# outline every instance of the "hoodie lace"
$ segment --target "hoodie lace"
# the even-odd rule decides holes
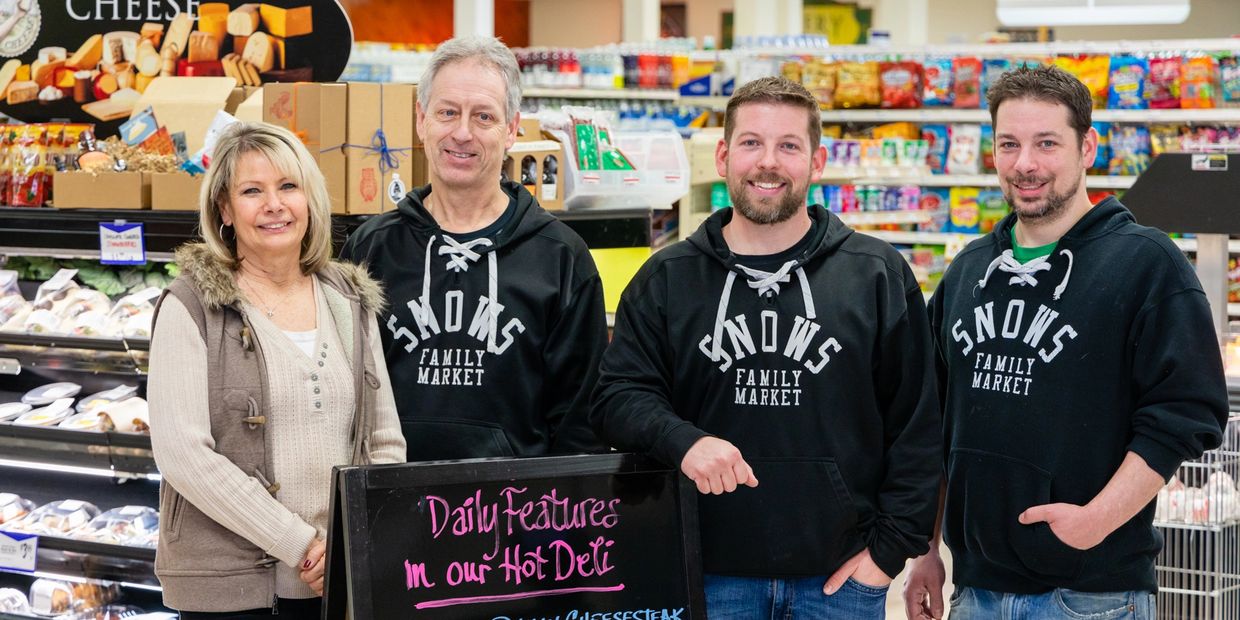
[[[1015,259],[1011,249],[1006,249],[990,263],[983,278],[978,281],[978,289],[984,289],[990,278],[996,270],[1012,274],[1008,281],[1009,285],[1037,286],[1038,281],[1035,275],[1042,271],[1049,271],[1051,267],[1048,255],[1031,260],[1026,263],[1021,263]],[[1071,275],[1073,264],[1073,255],[1071,251],[1066,249],[1061,249],[1058,253],[1067,257],[1068,265],[1065,274],[1058,286],[1054,289],[1052,300],[1059,300],[1065,290]]]
[[[791,278],[790,273],[797,264],[796,260],[789,260],[773,273],[747,267],[738,264],[734,266],[747,276],[746,284],[757,292],[759,296],[777,296],[781,290],[781,284],[790,282]],[[729,271],[719,302],[714,329],[712,355],[714,361],[721,360],[723,333],[731,291],[738,274],[734,271]],[[816,312],[807,277],[802,266],[795,269],[799,281],[806,312],[806,318],[812,320],[816,318]]]
[[[477,247],[491,247],[495,244],[489,239],[481,238],[462,243],[446,235],[433,235],[428,239],[425,257],[423,283],[421,299],[421,311],[423,315],[417,318],[424,324],[428,322],[430,310],[430,294],[432,249],[437,238],[442,240],[437,253],[448,258],[446,269],[459,273],[468,271],[471,264],[479,260],[483,255],[473,249]],[[488,260],[488,302],[487,307],[489,324],[487,347],[488,353],[498,353],[495,341],[500,307],[498,300],[498,261],[494,251],[486,253]]]

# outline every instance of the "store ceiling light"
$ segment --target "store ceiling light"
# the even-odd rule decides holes
[[[1000,23],[1006,26],[1054,26],[1172,24],[1183,23],[1190,13],[1190,0],[998,0],[996,13]]]

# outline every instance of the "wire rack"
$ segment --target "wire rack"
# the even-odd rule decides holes
[[[1160,591],[1157,597],[1158,619],[1163,620],[1240,620],[1240,497],[1235,482],[1240,476],[1240,414],[1233,403],[1233,411],[1226,427],[1223,444],[1195,461],[1184,463],[1158,497],[1156,524],[1164,535],[1165,543],[1157,564]]]

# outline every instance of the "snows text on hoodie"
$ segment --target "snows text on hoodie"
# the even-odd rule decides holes
[[[690,446],[709,434],[734,443],[754,469],[760,486],[699,499],[704,569],[710,573],[761,576],[825,575],[866,546],[882,569],[895,576],[909,557],[924,553],[933,522],[941,456],[940,428],[924,302],[910,268],[890,245],[854,232],[821,207],[810,207],[816,234],[803,253],[767,270],[741,266],[724,241],[722,231],[733,211],[716,212],[687,240],[659,252],[643,266],[622,295],[612,343],[604,358],[592,416],[601,436],[619,449],[648,452],[670,466],[679,466]]]
[[[607,339],[601,280],[583,240],[541,207],[521,185],[504,181],[503,188],[515,204],[509,221],[494,235],[476,237],[445,234],[422,203],[433,190],[429,185],[411,191],[393,211],[374,217],[357,229],[342,249],[342,257],[367,265],[373,275],[384,284],[390,305],[380,316],[384,349],[411,461],[598,451],[602,448],[588,424],[589,393],[597,379],[597,365]]]
[[[1059,541],[1047,524],[1021,525],[1017,517],[1030,506],[1059,502],[1086,505],[1103,489],[1130,450],[1166,478],[1184,461],[1198,457],[1204,449],[1218,445],[1228,406],[1218,346],[1205,297],[1188,261],[1163,232],[1138,225],[1118,200],[1108,198],[1091,209],[1058,243],[1052,254],[1022,264],[1013,257],[1011,242],[1015,216],[1009,216],[989,235],[973,242],[953,260],[931,302],[930,311],[945,402],[948,489],[942,530],[953,556],[955,583],[1003,592],[1036,593],[1059,587],[1085,591],[1157,590],[1154,562],[1162,541],[1152,525],[1153,503],[1091,550],[1081,552]]]

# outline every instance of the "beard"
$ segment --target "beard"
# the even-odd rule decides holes
[[[1083,170],[1068,191],[1063,193],[1057,192],[1054,186],[1054,178],[1044,179],[1036,177],[1019,176],[1008,179],[1009,189],[1004,190],[1005,198],[1020,221],[1029,222],[1036,222],[1053,221],[1061,215],[1070,201],[1075,197],[1080,190],[1080,176],[1084,174]],[[1037,203],[1030,204],[1016,201],[1014,187],[1021,184],[1044,183],[1048,184],[1047,194]]]
[[[804,207],[804,199],[807,187],[798,187],[788,179],[772,174],[762,174],[750,179],[741,179],[737,182],[728,182],[728,188],[734,209],[746,219],[756,224],[767,225],[777,224],[788,220]],[[756,200],[751,200],[745,189],[749,181],[765,183],[784,183],[783,195]]]

